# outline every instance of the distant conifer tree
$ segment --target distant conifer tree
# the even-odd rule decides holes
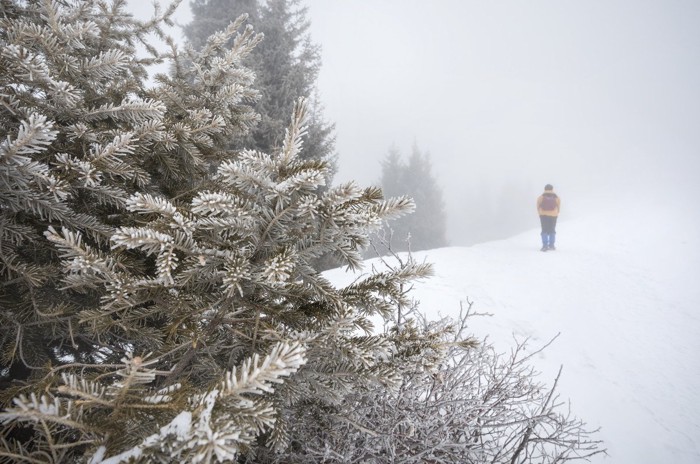
[[[194,0],[191,4],[194,19],[184,28],[188,41],[198,49],[210,35],[220,30],[241,14],[249,14],[247,22],[265,37],[245,60],[245,64],[256,73],[255,85],[261,95],[254,106],[261,118],[247,138],[237,139],[235,143],[237,148],[257,149],[269,153],[280,146],[289,115],[298,96],[308,97],[312,102],[309,108],[308,132],[301,158],[323,160],[329,164],[327,184],[329,184],[335,171],[335,151],[334,127],[324,120],[322,106],[316,97],[316,81],[321,67],[320,48],[312,43],[308,30],[310,26],[306,16],[307,9],[301,6],[299,0],[271,0],[263,2],[256,0]]]
[[[442,197],[442,191],[437,180],[432,174],[429,155],[414,147],[412,153],[407,162],[402,161],[399,151],[392,148],[382,163],[382,172],[381,183],[383,191],[390,195],[406,195],[413,198],[416,204],[416,211],[412,214],[399,219],[391,224],[390,248],[394,251],[404,251],[408,249],[415,251],[442,247],[447,245],[446,230],[447,225],[444,204]],[[379,245],[379,249],[385,251],[387,245]]]

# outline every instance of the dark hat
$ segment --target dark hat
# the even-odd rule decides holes
[[[547,184],[546,186],[545,184],[544,190],[549,191],[549,190],[553,190],[553,186],[551,184]]]

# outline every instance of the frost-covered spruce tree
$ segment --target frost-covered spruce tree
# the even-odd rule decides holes
[[[254,74],[240,64],[260,39],[249,27],[239,31],[242,19],[210,38],[200,51],[168,54],[174,63],[172,76],[159,75],[153,88],[145,86],[146,64],[164,58],[150,46],[150,59],[136,59],[134,46],[160,27],[172,10],[143,23],[125,13],[123,1],[34,2],[0,0],[0,128],[0,297],[4,330],[0,338],[2,395],[0,462],[224,462],[291,448],[295,441],[295,411],[321,411],[339,406],[350,392],[387,388],[399,381],[390,360],[393,347],[387,337],[357,334],[369,329],[368,315],[390,312],[404,281],[430,273],[426,265],[412,265],[364,279],[344,289],[335,289],[308,264],[320,255],[333,252],[346,266],[357,267],[369,232],[381,222],[413,209],[408,199],[384,200],[378,188],[361,189],[351,183],[317,193],[331,169],[326,162],[300,158],[308,114],[303,100],[297,103],[279,152],[244,151],[234,156],[225,149],[232,137],[244,134],[253,121]]]

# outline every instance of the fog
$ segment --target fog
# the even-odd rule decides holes
[[[546,183],[552,183],[562,198],[562,221],[595,209],[598,202],[644,202],[644,194],[669,195],[669,201],[688,202],[688,214],[699,215],[693,201],[700,199],[698,187],[700,131],[700,2],[689,0],[498,1],[442,0],[307,0],[311,39],[322,47],[322,64],[317,88],[328,120],[335,123],[340,169],[334,181],[356,180],[362,185],[378,183],[381,161],[393,145],[408,157],[413,145],[431,155],[433,173],[442,185],[448,220],[448,237],[451,245],[463,245],[539,226],[533,203]],[[498,221],[472,214],[464,205],[476,198],[499,203]],[[188,22],[189,6],[185,2],[178,13],[181,24]],[[488,230],[489,238],[473,233],[479,229]],[[130,0],[132,8],[140,7],[140,0]]]
[[[337,143],[341,165],[337,179],[357,179],[365,183],[378,179],[370,169],[393,143],[408,153],[413,142],[431,154],[435,175],[443,183],[451,243],[461,244],[466,230],[479,226],[479,219],[462,213],[461,206],[469,195],[498,195],[507,184],[514,193],[530,191],[528,198],[509,198],[515,208],[524,207],[532,217],[531,227],[538,227],[533,204],[545,183],[553,183],[563,200],[563,218],[589,209],[615,195],[624,203],[638,197],[641,190],[664,185],[672,196],[696,195],[700,134],[700,3],[693,1],[644,1],[632,0],[501,2],[446,0],[431,2],[407,0],[363,0],[343,1],[310,0],[313,39],[323,46],[323,67],[318,82],[328,118],[337,123]]]

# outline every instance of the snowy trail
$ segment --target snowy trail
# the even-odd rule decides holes
[[[479,337],[487,336],[503,352],[509,351],[515,337],[530,337],[529,348],[536,350],[560,333],[554,343],[533,360],[542,374],[541,380],[551,384],[560,365],[564,366],[559,392],[561,401],[570,399],[573,412],[594,428],[601,427],[600,438],[604,440],[610,456],[595,457],[593,463],[652,464],[664,463],[693,464],[700,462],[700,319],[697,306],[700,301],[700,226],[689,217],[666,210],[655,217],[657,224],[669,224],[668,229],[650,226],[646,213],[630,211],[622,218],[612,214],[560,223],[558,230],[558,251],[543,253],[538,250],[537,230],[505,240],[465,248],[453,247],[414,253],[415,259],[435,263],[436,277],[416,284],[414,297],[421,301],[421,309],[433,317],[458,314],[460,301],[473,300],[475,311],[493,316],[473,318],[470,329]],[[348,283],[351,278],[336,270],[327,274],[336,285]],[[673,236],[673,243],[663,239]]]

